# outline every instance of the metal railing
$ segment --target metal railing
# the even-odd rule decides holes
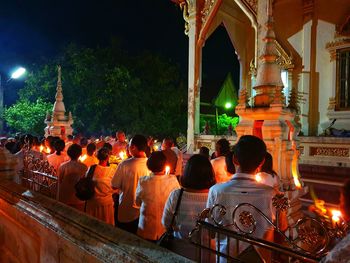
[[[309,217],[300,218],[297,222],[287,227],[283,230],[280,227],[281,212],[285,213],[290,206],[289,201],[283,194],[278,194],[273,198],[272,203],[276,211],[276,221],[274,222],[259,209],[253,205],[248,203],[240,203],[231,210],[223,205],[217,204],[210,208],[203,210],[198,219],[195,227],[189,235],[189,239],[197,248],[196,254],[198,262],[294,262],[291,260],[296,260],[300,262],[317,262],[327,254],[334,244],[333,241],[346,235],[348,227],[346,223],[334,225],[330,225],[325,222]],[[264,233],[270,233],[269,238],[265,238]],[[232,211],[232,214],[227,212]]]

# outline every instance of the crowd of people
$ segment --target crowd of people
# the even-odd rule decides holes
[[[270,219],[274,220],[272,201],[273,196],[281,191],[279,177],[273,170],[272,156],[267,151],[265,143],[257,137],[248,135],[242,136],[233,147],[226,139],[221,139],[216,142],[215,152],[211,156],[208,148],[202,147],[197,154],[191,155],[184,168],[182,152],[175,146],[173,139],[167,137],[162,142],[160,150],[153,147],[153,141],[141,135],[135,135],[127,142],[124,132],[119,131],[107,141],[69,136],[65,142],[59,138],[48,137],[41,143],[36,138],[29,135],[15,140],[7,139],[0,142],[2,146],[19,158],[17,182],[21,182],[20,172],[23,167],[23,146],[27,144],[28,150],[34,155],[46,159],[55,170],[58,182],[57,200],[107,223],[118,227],[155,243],[168,229],[172,229],[175,238],[186,239],[190,231],[194,229],[198,215],[206,208],[210,208],[217,204],[224,205],[228,210],[225,215],[221,215],[223,225],[232,225],[232,210],[240,203],[249,203],[257,207]],[[76,183],[90,172],[95,186],[95,193],[91,199],[82,202],[76,195]],[[265,221],[260,221],[255,236],[269,240],[274,240]],[[220,248],[224,254],[227,250],[227,245],[234,247],[234,243],[228,244],[226,240],[222,238]],[[117,164],[111,164],[111,156],[119,156],[122,160]],[[344,205],[344,215],[348,214],[348,205]],[[240,252],[247,247],[241,242]],[[348,197],[344,197],[342,203],[347,204]],[[50,151],[42,151],[44,146]]]

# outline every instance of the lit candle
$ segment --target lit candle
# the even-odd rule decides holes
[[[300,189],[301,188],[301,184],[297,176],[293,176],[295,187],[296,185],[296,188]]]
[[[48,147],[46,147],[45,151],[47,154],[51,153],[51,149]]]
[[[126,157],[126,153],[124,151],[120,151],[122,152],[119,152],[119,156],[121,160],[124,160]]]
[[[170,166],[166,166],[165,169],[165,174],[168,175],[170,174]]]
[[[255,175],[255,180],[260,183],[262,179],[260,175],[258,174]]]
[[[41,144],[39,148],[40,152],[43,152],[44,148],[43,144],[42,146]]]
[[[84,155],[79,157],[79,161],[82,162],[85,160],[86,160],[87,156],[85,153]]]
[[[331,211],[332,217],[332,221],[333,225],[337,225],[340,221],[341,213],[339,210],[333,210]]]

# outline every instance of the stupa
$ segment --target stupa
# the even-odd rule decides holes
[[[300,211],[301,205],[299,201],[299,197],[306,193],[307,189],[303,187],[298,170],[298,159],[299,157],[297,136],[301,128],[295,123],[296,111],[292,108],[286,106],[285,99],[282,92],[283,88],[283,83],[281,77],[281,71],[280,67],[277,63],[278,54],[276,48],[275,35],[273,26],[272,3],[268,0],[268,19],[266,25],[266,34],[263,40],[263,45],[262,54],[259,59],[257,78],[256,84],[254,88],[256,92],[251,106],[248,105],[248,95],[245,87],[242,88],[240,92],[239,104],[236,108],[236,112],[240,117],[240,122],[236,128],[237,136],[248,135],[254,135],[263,139],[267,146],[267,148],[273,157],[274,169],[280,177],[283,187],[291,203],[290,215],[294,214],[293,218],[298,218],[297,212]]]
[[[52,113],[48,112],[45,121],[46,125],[45,132],[45,137],[52,136],[57,136],[65,140],[67,135],[72,135],[73,131],[71,126],[73,123],[73,119],[70,111],[67,117],[65,107],[63,100],[62,86],[61,73],[61,66],[58,66],[58,76],[56,93],[55,98],[56,99],[53,108]]]

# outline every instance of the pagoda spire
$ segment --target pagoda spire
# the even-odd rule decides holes
[[[267,10],[268,18],[266,25],[266,33],[264,39],[263,50],[262,54],[259,59],[260,63],[258,67],[257,78],[256,84],[254,88],[257,94],[254,98],[254,106],[259,107],[269,106],[272,104],[281,106],[285,106],[285,100],[282,91],[283,87],[283,83],[281,77],[281,71],[280,67],[277,63],[278,54],[275,43],[276,39],[274,29],[274,25],[272,7],[272,1],[268,0]]]
[[[63,102],[62,84],[61,75],[61,67],[60,64],[57,68],[58,72],[58,75],[56,93],[55,98],[56,100],[54,104],[53,110],[53,114],[57,116],[62,115],[64,115],[65,111],[65,106]]]

